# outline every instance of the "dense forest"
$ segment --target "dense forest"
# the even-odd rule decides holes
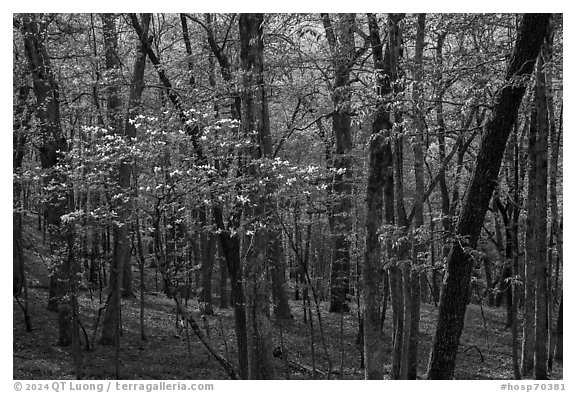
[[[562,379],[563,337],[563,165],[563,16],[559,14],[66,14],[13,14],[13,377],[21,379]]]

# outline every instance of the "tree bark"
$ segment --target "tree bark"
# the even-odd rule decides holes
[[[269,242],[267,252],[269,257],[273,308],[274,312],[274,316],[277,321],[280,319],[288,320],[292,319],[292,315],[288,300],[287,286],[285,273],[286,267],[283,247],[281,233],[278,229],[276,219],[272,225],[276,226],[275,230]]]
[[[268,249],[268,242],[276,238],[278,232],[268,227],[270,224],[266,219],[271,212],[271,184],[266,184],[265,189],[252,192],[250,196],[251,206],[246,208],[246,217],[255,222],[252,233],[246,236],[247,251],[246,276],[246,298],[248,317],[249,379],[273,379],[275,373],[272,357],[272,334],[270,318],[270,286],[267,277],[267,267],[269,262]],[[269,115],[264,86],[263,30],[264,18],[263,14],[242,14],[239,20],[240,42],[240,55],[244,89],[241,101],[242,116],[241,129],[243,135],[251,141],[247,171],[257,179],[264,178],[262,171],[256,161],[262,158],[270,158],[272,154]]]
[[[210,316],[214,314],[212,303],[212,278],[215,259],[216,235],[211,232],[206,226],[209,224],[207,208],[203,205],[194,209],[197,216],[201,227],[199,238],[200,258],[202,281],[200,298],[202,312]],[[180,17],[183,39],[185,46],[187,57],[189,84],[193,90],[196,86],[196,80],[193,71],[194,66],[192,48],[187,21],[186,15],[181,12]],[[210,79],[211,85],[216,85],[211,74]],[[214,109],[218,110],[216,104]]]
[[[120,331],[121,295],[121,288],[125,291],[131,291],[131,282],[125,287],[125,269],[130,268],[130,249],[129,222],[131,203],[124,203],[122,198],[118,198],[117,204],[114,208],[118,214],[118,222],[122,224],[114,226],[114,238],[113,257],[110,271],[109,290],[109,295],[103,322],[102,332],[100,342],[105,345],[112,345],[118,343]],[[120,64],[117,52],[118,36],[114,14],[102,14],[106,69],[108,74],[106,90],[107,96],[107,106],[108,128],[110,134],[122,137],[125,133],[124,122],[119,81],[121,76]],[[131,165],[121,161],[118,165],[118,191],[131,199],[130,183]]]
[[[557,180],[559,156],[559,145],[557,142],[559,135],[556,126],[556,117],[554,111],[554,94],[552,84],[553,78],[552,71],[554,30],[555,26],[554,19],[550,25],[542,53],[545,65],[544,69],[546,85],[546,103],[548,112],[549,126],[549,161],[548,172],[550,207],[550,224],[548,234],[547,259],[548,273],[548,323],[549,329],[548,352],[548,369],[552,369],[554,357],[553,329],[552,329],[555,304],[554,300],[558,297],[557,291],[553,292],[552,278],[553,273],[554,246],[556,242],[557,256],[560,242],[558,242],[558,220],[559,216],[557,190]]]
[[[221,286],[225,284],[227,277],[229,277],[231,290],[230,299],[234,309],[236,337],[238,350],[239,375],[241,379],[249,379],[249,364],[248,341],[246,308],[244,286],[244,271],[240,254],[240,241],[238,230],[242,213],[241,207],[237,206],[233,207],[227,223],[224,222],[224,214],[222,206],[213,198],[212,214],[214,222],[219,231],[219,236],[223,259],[225,272],[221,271]],[[212,14],[205,14],[206,24],[194,18],[190,18],[204,27],[207,33],[209,44],[214,56],[218,60],[224,81],[231,82],[232,78],[232,71],[230,62],[222,47],[217,45],[212,26]],[[238,95],[234,93],[234,99],[230,107],[230,115],[233,120],[241,120],[241,101]],[[228,170],[228,164],[217,159],[214,164],[216,169],[225,174]],[[221,287],[221,302],[225,300],[226,289]],[[215,80],[211,69],[210,85],[215,87]],[[242,168],[238,168],[238,174],[240,177]]]
[[[512,272],[515,277],[519,277],[519,252],[518,225],[520,213],[521,188],[520,185],[521,178],[519,161],[521,157],[519,153],[520,149],[518,134],[518,125],[517,123],[510,141],[513,147],[512,168],[512,179],[510,179],[511,188],[510,193],[513,199],[511,219],[510,228],[511,226],[513,253],[512,262]],[[518,334],[518,309],[520,297],[520,286],[517,279],[512,282],[512,322],[511,326],[512,340],[512,356],[514,376],[518,380],[522,379],[519,355]]]
[[[228,273],[224,257],[222,254],[221,247],[217,241],[218,253],[218,262],[220,275],[219,276],[219,307],[222,309],[226,309],[230,307],[229,293],[228,284]]]
[[[560,304],[557,321],[556,334],[556,343],[555,347],[554,354],[555,359],[562,361],[563,359],[563,296],[560,302]]]
[[[131,85],[125,124],[125,132],[127,137],[131,138],[136,136],[136,128],[135,124],[136,118],[141,108],[141,98],[144,88],[144,81],[146,62],[146,51],[145,46],[147,43],[140,40],[137,51]],[[145,306],[145,300],[144,296],[145,288],[145,272],[144,268],[145,260],[142,247],[141,230],[139,221],[137,216],[135,223],[139,261],[140,283],[140,334],[141,340],[146,341],[144,318]],[[142,14],[141,18],[144,31],[143,37],[147,37],[150,21],[151,14]],[[138,192],[138,188],[136,186],[133,192],[135,197]]]
[[[384,63],[383,46],[380,40],[379,29],[375,14],[368,14],[368,20],[374,67],[377,71],[376,89],[380,100],[377,106],[372,123],[372,131],[369,142],[369,152],[368,175],[366,197],[366,210],[371,213],[366,216],[366,240],[363,273],[363,290],[364,306],[363,315],[365,370],[365,379],[383,379],[384,351],[384,337],[380,326],[381,314],[380,307],[382,295],[380,288],[382,277],[381,261],[383,257],[379,237],[379,230],[382,225],[383,217],[383,194],[387,170],[392,164],[391,150],[385,148],[389,143],[386,137],[391,131],[390,111],[385,102],[391,92],[389,65]]]
[[[24,303],[23,308],[25,323],[25,328],[27,332],[33,331],[29,312],[29,307],[25,269],[25,264],[23,242],[23,229],[22,214],[26,207],[22,200],[22,166],[27,140],[27,132],[30,127],[30,122],[32,114],[27,102],[31,89],[25,81],[26,75],[17,75],[21,78],[16,85],[17,89],[16,96],[14,103],[13,128],[13,173],[14,177],[13,184],[13,295],[18,299],[22,293],[24,297]]]
[[[476,161],[475,169],[462,206],[456,228],[456,236],[467,243],[465,249],[462,242],[453,242],[447,263],[447,270],[441,295],[438,322],[428,369],[428,378],[433,379],[449,379],[453,377],[457,352],[464,323],[465,312],[469,297],[469,287],[473,264],[467,249],[475,249],[485,214],[496,183],[504,150],[526,88],[526,80],[531,74],[547,29],[549,14],[527,14],[523,16],[513,54],[506,73],[505,81],[506,85],[498,93],[491,118],[486,124],[481,146]]]
[[[508,207],[512,205],[509,201],[506,207],[502,204],[496,191],[493,198],[494,205],[501,215],[504,226],[506,238],[505,245],[502,244],[502,238],[500,224],[496,212],[495,221],[496,238],[501,237],[497,241],[500,254],[504,246],[504,263],[501,271],[500,280],[498,284],[498,293],[495,300],[496,307],[500,307],[503,297],[506,303],[507,318],[506,327],[511,327],[513,317],[512,313],[513,301],[512,286],[510,280],[512,276],[512,266],[511,266],[513,255],[513,238],[510,215],[513,211]]]
[[[331,191],[333,199],[330,214],[330,224],[333,238],[331,271],[330,278],[330,312],[348,312],[347,296],[349,288],[350,264],[350,243],[348,238],[352,228],[351,210],[352,180],[352,146],[350,103],[351,93],[349,87],[354,45],[355,14],[342,14],[334,27],[328,14],[322,14],[322,19],[332,54],[332,63],[334,70],[334,78],[332,84],[332,96],[334,111],[332,115],[335,144],[335,153],[333,157],[333,166],[334,172]]]
[[[446,157],[446,145],[445,138],[446,128],[444,118],[443,98],[445,89],[443,78],[443,48],[447,32],[444,31],[438,34],[436,45],[436,101],[435,106],[438,129],[437,134],[439,149],[439,156],[440,162],[444,161]],[[453,228],[450,207],[450,200],[445,173],[443,170],[439,175],[439,183],[441,199],[442,219],[442,226],[446,236],[451,236]],[[448,240],[444,240],[442,246],[442,259],[447,258],[450,250],[450,245]]]
[[[36,98],[35,107],[36,117],[39,121],[40,141],[39,151],[41,166],[47,173],[45,180],[46,186],[52,182],[67,185],[67,175],[57,167],[68,150],[68,145],[62,129],[60,114],[60,96],[58,84],[55,79],[45,43],[47,32],[47,21],[38,19],[35,14],[24,14],[19,21],[19,25],[23,38],[27,62],[32,78],[34,94]],[[59,312],[59,345],[69,345],[72,341],[72,327],[70,323],[70,304],[62,302],[62,297],[69,293],[70,275],[72,258],[65,257],[56,264],[55,270],[50,278],[50,286],[48,304],[48,310]],[[63,223],[61,217],[69,211],[73,193],[66,187],[61,196],[58,192],[48,192],[48,200],[44,211],[46,223],[49,229],[51,250],[71,244],[74,235],[70,224]],[[70,257],[72,250],[68,247],[67,251]]]
[[[220,232],[220,238],[221,246],[230,280],[231,290],[231,301],[234,308],[236,340],[237,340],[238,355],[239,375],[241,379],[249,379],[249,374],[248,339],[246,313],[246,303],[244,291],[244,274],[242,264],[240,257],[240,239],[237,233],[232,234],[229,228],[238,228],[241,214],[237,211],[232,215],[227,227],[224,223],[222,209],[216,205],[213,209],[215,222]]]
[[[549,128],[546,98],[546,84],[543,69],[543,59],[541,55],[537,63],[533,109],[529,134],[529,143],[528,154],[530,167],[529,172],[526,250],[526,263],[533,263],[535,276],[535,297],[534,378],[539,379],[547,379],[548,312],[548,266],[546,256],[547,239],[546,235],[547,223],[547,190],[548,132]],[[528,325],[526,329],[533,328]]]
[[[216,252],[216,242],[217,238],[206,228],[201,228],[200,240],[202,283],[202,289],[200,295],[200,301],[202,305],[203,314],[212,315],[214,314],[212,304],[212,276],[214,267]],[[206,209],[202,207],[199,212],[201,225],[206,225],[208,222]]]
[[[411,316],[407,375],[407,379],[412,380],[417,379],[418,347],[419,335],[421,283],[425,277],[425,273],[420,271],[420,266],[424,260],[422,256],[425,251],[425,245],[423,234],[418,230],[424,226],[424,202],[416,199],[415,204],[414,225],[415,235],[412,253],[413,264],[418,267],[411,269],[411,297],[410,302]],[[424,149],[425,118],[423,110],[422,84],[423,72],[423,56],[426,18],[426,14],[419,14],[417,18],[417,31],[414,63],[416,67],[415,74],[415,83],[413,89],[414,110],[415,118],[415,127],[417,134],[416,140],[413,145],[414,157],[415,192],[418,196],[424,194]]]

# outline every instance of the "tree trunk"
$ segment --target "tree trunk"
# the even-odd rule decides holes
[[[402,276],[402,272],[397,264],[389,268],[390,288],[393,314],[392,323],[392,356],[391,379],[397,380],[400,379],[401,371],[401,362],[403,335],[404,330],[403,326],[404,322],[403,313],[404,312],[403,305]]]
[[[121,225],[114,226],[114,240],[113,255],[110,273],[108,302],[107,302],[100,342],[105,345],[118,345],[120,331],[121,295],[120,291],[124,283],[123,279],[125,271],[125,265],[130,265],[130,254],[129,221],[131,202],[124,203],[122,198],[118,198],[117,204],[114,208],[118,214],[118,221]],[[121,136],[125,134],[124,124],[125,120],[122,115],[122,107],[119,82],[121,77],[120,62],[117,54],[118,38],[114,14],[102,14],[106,69],[108,74],[106,90],[107,94],[107,112],[109,132],[113,135]],[[118,190],[129,198],[131,197],[130,187],[131,165],[121,161],[118,165]],[[131,283],[123,290],[131,291]]]
[[[269,227],[272,223],[266,222],[266,217],[273,215],[272,186],[269,182],[264,188],[252,193],[250,198],[254,203],[253,207],[246,207],[246,216],[256,222],[251,234],[246,236],[247,251],[246,278],[246,300],[248,317],[249,379],[273,379],[275,372],[272,359],[272,333],[270,319],[270,284],[267,278],[267,268],[269,261],[268,242],[273,240],[280,241],[279,232]],[[240,42],[240,55],[244,89],[241,102],[242,115],[241,130],[243,135],[250,140],[248,171],[256,179],[265,177],[255,161],[264,158],[271,158],[272,151],[269,116],[263,75],[264,67],[263,50],[263,30],[264,18],[263,14],[242,14],[239,20]]]
[[[195,86],[196,82],[193,72],[193,56],[191,43],[187,21],[185,14],[181,13],[180,18],[182,28],[183,38],[185,45],[187,57],[188,68],[189,78],[189,82],[190,86]]]
[[[546,100],[546,85],[543,69],[543,59],[541,55],[537,63],[535,92],[529,136],[529,143],[528,154],[530,167],[529,172],[526,252],[526,262],[534,264],[535,282],[535,295],[534,378],[539,379],[547,379],[548,312],[548,268],[546,256],[547,239],[546,235],[547,223],[547,172],[548,150],[548,118]],[[532,328],[528,324],[525,328]],[[527,282],[530,277],[526,277]]]
[[[240,225],[240,220],[242,212],[240,207],[234,206],[227,223],[224,222],[222,207],[215,201],[212,211],[213,219],[219,231],[220,244],[225,265],[226,272],[221,272],[221,303],[226,299],[226,290],[222,287],[225,283],[228,275],[230,282],[231,291],[230,296],[234,310],[236,335],[238,354],[239,375],[241,379],[249,379],[249,365],[248,342],[245,296],[244,289],[244,273],[240,253],[240,240],[237,232]],[[212,14],[205,14],[207,35],[210,47],[219,63],[223,80],[230,83],[232,78],[231,65],[228,58],[221,47],[217,45],[212,28]],[[241,101],[238,94],[233,94],[234,101],[230,106],[231,119],[241,120]],[[228,169],[227,163],[216,160],[214,164],[216,169],[222,173],[226,173]],[[215,81],[212,74],[210,78],[211,85],[215,86]],[[179,101],[174,105],[181,108]],[[196,141],[196,146],[200,145]],[[238,174],[240,176],[241,167]]]
[[[214,267],[216,252],[216,242],[217,238],[206,228],[201,228],[200,240],[202,283],[202,289],[200,295],[200,300],[203,313],[209,315],[213,315],[214,313],[212,305],[212,276]],[[203,206],[199,210],[201,224],[208,223],[206,210]]]
[[[514,122],[526,88],[524,80],[531,74],[547,29],[549,14],[525,14],[521,22],[515,47],[505,78],[506,83],[497,96],[493,112],[490,119],[486,125],[473,176],[465,196],[456,228],[456,235],[462,238],[467,238],[467,245],[474,250],[476,246],[486,211],[496,183],[506,143]],[[441,295],[438,322],[428,369],[428,378],[433,379],[451,379],[453,376],[457,352],[464,323],[465,312],[469,297],[469,287],[473,264],[461,242],[456,242],[452,245],[447,264],[447,270]]]
[[[556,342],[554,353],[555,359],[562,361],[563,359],[563,296],[560,302],[560,304],[557,321]]]
[[[201,225],[199,238],[200,258],[202,281],[200,298],[202,313],[209,315],[213,315],[212,298],[212,278],[214,267],[216,248],[216,237],[207,227],[209,222],[207,209],[204,205],[194,209],[198,217],[200,227]],[[193,61],[193,54],[186,15],[181,13],[180,18],[187,57],[189,80],[190,87],[194,89],[196,86],[196,81],[193,71],[194,66]],[[215,87],[215,82],[210,74],[210,84]],[[215,104],[215,111],[219,110]],[[211,72],[214,72],[212,66]]]
[[[365,379],[383,379],[384,349],[384,337],[380,326],[381,316],[380,306],[382,295],[380,288],[380,284],[382,280],[381,266],[382,254],[378,232],[383,222],[383,194],[387,169],[392,163],[391,152],[385,148],[388,143],[386,137],[390,133],[392,126],[390,119],[390,113],[383,102],[379,102],[372,121],[372,131],[369,141],[369,152],[368,175],[366,197],[366,210],[371,213],[366,216],[366,240],[363,273],[363,293],[364,303],[363,317],[365,372]],[[389,64],[385,64],[376,16],[368,13],[368,20],[371,45],[373,50],[372,55],[375,69],[382,73],[377,73],[376,88],[378,94],[382,101],[391,92],[390,78],[385,78],[383,74],[389,74]]]
[[[495,303],[496,307],[500,306],[503,296],[506,302],[507,319],[506,323],[506,327],[511,327],[513,317],[512,313],[513,301],[512,286],[510,280],[512,276],[512,266],[511,266],[513,255],[513,237],[509,214],[510,209],[501,203],[498,195],[498,191],[496,191],[493,198],[494,205],[501,215],[504,225],[506,237],[504,249],[504,256],[505,258],[501,273],[500,280],[498,284],[498,294]],[[499,221],[495,216],[495,220],[499,225],[495,224],[496,236],[501,238],[498,241],[500,254],[502,247],[501,231]],[[507,201],[507,206],[511,206],[513,204]],[[512,146],[509,142],[506,146]]]
[[[68,189],[66,173],[58,169],[59,164],[68,148],[61,125],[59,88],[53,73],[44,38],[47,33],[47,21],[37,19],[35,14],[26,14],[19,20],[19,25],[23,38],[27,62],[32,78],[34,94],[36,98],[36,117],[39,121],[40,141],[39,153],[41,165],[47,172],[45,182],[46,186],[53,181],[66,187],[63,198],[56,192],[48,192],[48,200],[45,209],[45,222],[48,226],[50,237],[50,247],[52,251],[59,247],[72,244],[73,232],[68,224],[62,222],[61,217],[69,211],[72,198],[72,191]],[[69,345],[72,340],[72,328],[70,324],[70,303],[61,303],[62,299],[69,291],[71,263],[75,262],[70,257],[73,249],[68,248],[69,257],[64,257],[57,265],[50,279],[50,287],[48,303],[48,309],[59,312],[59,345]]]
[[[424,260],[422,256],[425,251],[425,244],[423,236],[418,230],[424,226],[424,202],[417,198],[415,202],[414,229],[416,233],[412,253],[412,262],[419,267],[411,269],[411,297],[410,301],[411,315],[409,346],[407,372],[407,379],[412,380],[417,379],[418,351],[421,291],[422,274],[420,270],[420,266]],[[418,14],[415,54],[415,83],[413,89],[415,124],[417,135],[416,141],[413,145],[414,159],[415,191],[417,195],[424,195],[424,155],[423,150],[424,146],[425,120],[423,109],[422,85],[423,69],[423,57],[426,14]]]
[[[548,172],[550,200],[550,225],[548,235],[547,260],[548,276],[548,323],[549,329],[548,352],[548,369],[552,369],[554,356],[553,329],[552,329],[555,304],[554,299],[557,299],[558,293],[554,292],[552,282],[553,270],[554,245],[556,241],[557,255],[560,242],[558,242],[558,216],[557,180],[559,156],[559,145],[557,142],[559,134],[556,128],[556,117],[554,111],[554,95],[552,85],[552,73],[554,26],[554,21],[552,21],[543,47],[542,54],[545,64],[544,68],[546,84],[546,103],[548,112],[549,126],[549,161]]]
[[[512,178],[509,184],[512,185],[510,192],[513,198],[511,220],[510,226],[512,235],[513,256],[512,259],[512,270],[514,277],[519,277],[519,252],[518,225],[520,213],[521,196],[520,177],[520,167],[519,162],[520,158],[519,151],[518,124],[516,124],[510,142],[513,147],[513,156],[511,160],[512,166]],[[519,354],[518,335],[519,337],[518,326],[518,311],[521,287],[516,278],[512,283],[512,322],[511,326],[512,340],[512,356],[514,376],[518,381],[522,378]]]
[[[393,379],[407,379],[408,368],[409,346],[412,319],[411,298],[411,246],[408,240],[409,223],[404,204],[403,151],[402,116],[399,112],[392,110],[392,136],[394,153],[393,157],[394,197],[395,202],[394,209],[397,224],[392,239],[394,243],[392,250],[393,257],[396,261],[397,276],[396,280],[397,302],[398,306],[396,316],[394,339],[393,366]],[[402,81],[398,82],[401,71],[399,66],[402,44],[402,30],[399,22],[404,18],[404,14],[388,14],[388,35],[389,51],[386,52],[390,63],[390,78],[392,82],[392,92],[394,96],[403,90]]]
[[[267,253],[269,258],[270,266],[271,285],[274,316],[277,321],[281,319],[288,320],[292,319],[292,315],[288,301],[288,296],[285,272],[285,259],[282,244],[282,237],[278,227],[278,223],[274,221],[275,230],[269,241]]]
[[[135,120],[140,111],[142,93],[144,88],[144,80],[146,61],[146,50],[145,46],[147,42],[143,42],[141,38],[139,44],[137,54],[134,64],[134,68],[128,104],[127,114],[125,124],[125,132],[127,137],[136,137],[136,131]],[[136,221],[136,231],[139,260],[140,284],[140,336],[142,341],[146,340],[144,319],[145,305],[144,291],[145,293],[145,268],[144,270],[145,260],[141,236],[141,230],[139,221],[137,216]],[[151,14],[142,14],[142,23],[144,31],[143,37],[147,37]],[[138,186],[133,190],[135,198],[138,191]]]
[[[145,342],[147,339],[145,331],[145,258],[143,248],[141,232],[144,228],[140,226],[140,221],[137,216],[135,224],[136,232],[136,243],[137,251],[139,262],[139,271],[140,277],[139,276],[140,305],[140,316],[139,320],[140,324],[140,339]]]
[[[220,240],[226,266],[230,280],[231,290],[231,301],[234,308],[236,340],[237,340],[239,373],[240,378],[245,380],[249,378],[248,367],[249,363],[248,356],[248,343],[246,313],[246,308],[243,279],[244,275],[240,255],[240,242],[237,232],[233,236],[223,223],[222,210],[216,205],[213,209],[215,222],[220,232]],[[236,214],[232,223],[228,223],[228,228],[237,228],[239,219],[238,214]]]
[[[349,88],[351,67],[353,62],[355,20],[355,14],[340,14],[335,27],[327,14],[322,14],[323,23],[332,54],[332,62],[334,69],[334,78],[332,86],[332,96],[334,111],[332,115],[335,144],[335,153],[333,159],[334,172],[331,191],[333,199],[330,214],[330,224],[333,238],[332,251],[332,259],[330,279],[330,312],[345,312],[349,310],[347,299],[350,277],[350,246],[349,235],[352,230],[351,210],[352,206],[352,146],[350,103],[351,93]]]
[[[446,129],[444,120],[443,99],[445,88],[443,80],[443,48],[447,32],[442,32],[438,34],[436,46],[436,101],[435,106],[438,129],[437,134],[439,150],[439,158],[440,162],[444,161],[446,157],[446,148],[445,135]],[[450,200],[445,173],[443,170],[439,176],[439,185],[441,198],[442,220],[441,220],[443,229],[447,237],[442,244],[442,258],[446,259],[450,250],[450,243],[448,240],[452,233],[452,227],[450,205]]]
[[[22,200],[22,166],[27,140],[27,135],[26,133],[30,126],[30,122],[32,114],[28,107],[27,102],[31,88],[24,82],[27,75],[20,75],[20,81],[17,85],[17,91],[14,103],[13,128],[13,173],[14,177],[13,184],[13,295],[18,299],[22,293],[24,297],[24,303],[23,308],[26,332],[30,332],[32,328],[29,312],[29,307],[24,260],[23,238],[22,233],[23,231],[22,214],[26,207]]]
[[[221,243],[217,242],[217,248],[220,247],[218,253],[218,260],[220,276],[219,283],[219,307],[222,309],[226,309],[230,307],[230,303],[228,289],[228,272],[227,270],[224,256],[222,255],[221,246],[218,246]]]

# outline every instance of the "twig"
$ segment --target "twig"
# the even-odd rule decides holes
[[[228,359],[229,356],[228,347],[226,338],[224,334],[224,331],[222,321],[220,316],[218,314],[217,318],[219,322],[220,331],[220,335],[224,344],[225,354]]]
[[[483,326],[485,335],[485,339],[488,351],[490,351],[490,347],[488,337],[487,325],[486,320],[484,313],[483,304],[482,298],[481,297],[480,304],[481,315],[483,322]],[[478,293],[478,288],[477,291]]]
[[[21,308],[24,314],[25,320],[28,320],[29,318],[29,316],[25,307],[21,302],[18,295],[14,295],[14,297]],[[26,327],[26,331],[31,331],[31,327],[30,330],[27,325]]]
[[[277,210],[273,208],[273,210],[287,237],[291,246],[295,253],[298,257],[297,259],[304,271],[306,280],[313,294],[313,300],[314,298],[316,312],[319,324],[321,343],[327,359],[329,370],[327,376],[328,380],[332,371],[332,364],[327,347],[321,315],[320,305],[318,299],[318,294],[316,288],[313,286],[307,266],[304,264],[302,256],[297,247],[295,246],[294,241],[291,235],[288,231],[284,223]],[[311,315],[310,316],[310,320],[312,320]]]
[[[21,358],[27,360],[35,360],[33,359],[25,356],[14,354],[13,354],[14,357]]]
[[[232,379],[239,379],[237,373],[232,365],[229,361],[219,354],[210,341],[205,335],[203,331],[200,328],[190,312],[184,307],[182,307],[180,300],[176,294],[174,298],[176,304],[177,310],[188,323],[196,335],[209,352],[220,364]]]
[[[80,320],[79,318],[78,321],[79,325],[83,331],[86,343],[86,349],[87,351],[91,351],[92,349],[87,332]]]
[[[484,363],[484,358],[481,351],[476,345],[473,345],[469,347],[463,352],[465,353],[469,350],[474,348],[475,349],[477,350],[480,355],[481,359],[481,362]]]

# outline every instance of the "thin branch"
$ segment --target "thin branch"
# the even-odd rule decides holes
[[[296,131],[303,131],[309,128],[315,124],[320,120],[323,118],[327,118],[331,116],[335,112],[329,112],[331,113],[321,115],[316,118],[303,127],[293,127],[288,130],[284,136],[280,139],[272,157],[273,158],[277,157],[278,154],[284,142]]]
[[[230,32],[233,25],[234,19],[235,21],[236,14],[232,14],[232,16],[226,32],[224,38],[221,48],[222,52],[223,51],[228,41],[228,37]]]
[[[420,203],[424,203],[431,194],[434,189],[440,178],[444,173],[450,161],[455,154],[458,150],[462,142],[459,139],[459,143],[455,144],[450,152],[443,161],[441,166],[437,174],[434,178],[430,183],[426,191],[420,198]],[[407,222],[409,224],[411,223],[414,217],[416,208],[416,203],[412,208],[408,217]],[[467,148],[471,143],[475,137],[477,133],[473,133],[466,141],[463,145]]]
[[[336,38],[332,24],[329,15],[326,13],[321,13],[322,21],[325,29],[326,37],[332,52],[334,55],[336,48]]]

